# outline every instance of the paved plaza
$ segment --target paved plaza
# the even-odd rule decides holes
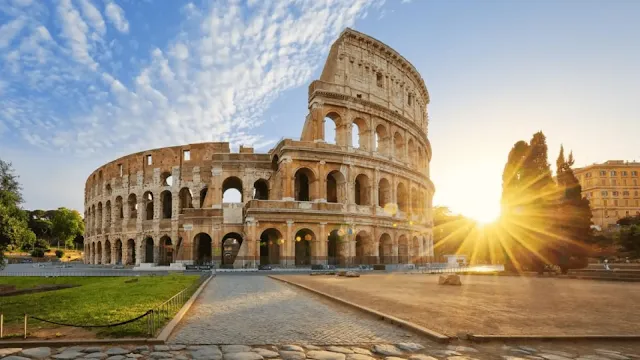
[[[387,323],[347,308],[262,275],[235,276],[231,275],[218,275],[205,288],[189,312],[174,331],[170,342],[176,344],[284,344],[292,343],[303,344],[355,344],[392,343],[422,340],[417,335]]]

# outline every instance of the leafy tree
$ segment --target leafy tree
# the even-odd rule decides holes
[[[51,221],[52,225],[52,233],[55,238],[63,242],[68,246],[73,246],[73,242],[76,237],[84,233],[84,222],[79,212],[75,210],[72,210],[62,207],[53,214]]]
[[[59,249],[55,251],[55,254],[57,258],[62,258],[64,255],[64,251]]]
[[[617,241],[620,246],[622,251],[629,253],[629,255],[635,258],[640,257],[640,224],[633,224],[631,225],[623,226],[620,230]]]
[[[19,207],[23,200],[21,194],[21,189],[16,176],[10,163],[5,162],[0,159],[0,268],[4,266],[4,252],[7,246],[11,245],[15,245],[19,246],[23,243],[35,240],[35,235],[28,229],[26,213]]]
[[[51,212],[42,210],[34,210],[32,211],[28,211],[28,224],[29,228],[33,231],[38,238],[51,240],[52,232],[52,228],[51,215],[54,215]]]

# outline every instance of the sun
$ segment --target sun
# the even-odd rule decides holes
[[[463,215],[476,221],[480,224],[489,224],[495,222],[499,218],[500,214],[500,210],[499,206],[492,206],[488,204],[481,204],[477,206],[469,206],[468,208],[461,211],[462,215]]]

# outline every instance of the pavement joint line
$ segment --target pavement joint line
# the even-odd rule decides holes
[[[283,279],[273,275],[269,275],[270,278],[286,283],[327,298],[369,314],[389,323],[408,329],[418,334],[426,337],[438,343],[446,343],[451,342],[452,338],[416,324],[378,311],[346,300],[326,293],[292,281]]]

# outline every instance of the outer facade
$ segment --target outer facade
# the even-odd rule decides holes
[[[600,164],[595,164],[574,170],[581,185],[583,196],[589,199],[592,212],[592,222],[604,230],[614,226],[619,219],[628,216],[640,215],[640,162],[627,162],[620,160],[610,160]]]
[[[332,46],[320,78],[309,85],[309,109],[300,140],[284,139],[266,154],[255,154],[252,148],[240,147],[239,153],[230,153],[229,143],[201,143],[150,150],[129,155],[102,166],[89,176],[85,190],[85,262],[95,264],[119,263],[130,264],[214,263],[229,267],[252,267],[262,263],[283,266],[308,266],[312,264],[350,265],[384,263],[416,263],[428,261],[433,255],[432,218],[432,198],[435,190],[429,176],[431,149],[427,136],[429,94],[419,73],[406,59],[380,41],[347,28]],[[241,202],[223,202],[223,193],[236,188],[241,194]]]

